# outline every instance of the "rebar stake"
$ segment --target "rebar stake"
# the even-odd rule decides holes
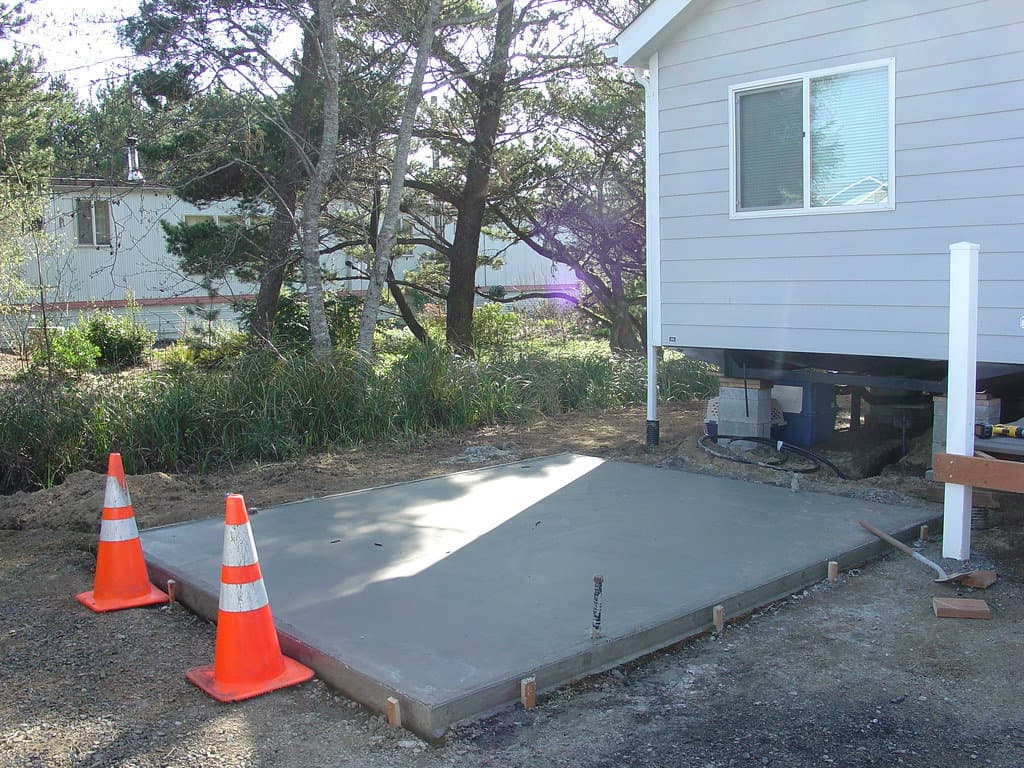
[[[594,575],[593,617],[592,630],[591,634],[593,640],[601,637],[602,604],[603,576],[599,575]]]

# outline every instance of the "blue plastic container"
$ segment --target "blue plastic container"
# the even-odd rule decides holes
[[[838,409],[836,403],[836,386],[829,384],[809,383],[785,380],[773,382],[779,385],[802,388],[802,407],[800,413],[782,412],[787,425],[781,427],[781,439],[788,443],[804,447],[815,445],[830,438],[834,430],[836,414]]]

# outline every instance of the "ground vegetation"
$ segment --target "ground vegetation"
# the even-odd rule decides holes
[[[643,402],[645,395],[644,359],[612,355],[598,343],[507,345],[509,335],[494,325],[480,334],[489,342],[472,357],[456,355],[436,344],[421,345],[403,332],[381,338],[379,359],[373,362],[348,350],[320,357],[274,352],[246,354],[231,334],[220,341],[223,347],[187,341],[159,354],[169,362],[165,367],[139,369],[130,375],[39,377],[30,370],[0,386],[0,491],[51,486],[77,470],[101,467],[109,451],[121,452],[129,471],[203,472],[237,462],[296,459],[314,452],[373,441],[410,442],[437,431],[447,433],[488,423],[527,423],[541,416]],[[671,401],[707,395],[716,380],[710,367],[679,355],[669,355],[661,373],[662,396]],[[68,365],[78,374],[89,372],[101,353],[82,330],[72,363],[85,355],[91,365]]]

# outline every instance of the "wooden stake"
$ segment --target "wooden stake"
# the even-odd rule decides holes
[[[725,613],[723,605],[720,604],[713,607],[713,621],[716,633],[721,634],[724,630]]]
[[[922,542],[927,542],[929,532],[928,525],[920,525],[919,540]]]
[[[399,700],[394,697],[388,697],[386,701],[386,714],[389,725],[395,727],[401,727],[402,723],[401,718],[401,708]]]
[[[839,565],[837,561],[828,561],[828,578],[829,582],[836,582],[838,578],[838,567]]]
[[[166,591],[168,596],[168,609],[172,608],[175,602],[175,597],[176,581],[173,579],[168,579],[167,583],[167,587]]]
[[[521,694],[521,701],[524,709],[529,710],[534,708],[536,704],[536,680],[535,676],[531,676],[522,679],[520,684]]]

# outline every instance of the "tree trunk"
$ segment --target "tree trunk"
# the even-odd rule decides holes
[[[390,292],[406,324],[417,340],[424,344],[428,343],[429,337],[426,331],[418,321],[414,311],[406,299],[390,265],[387,269],[387,279]]]
[[[515,31],[516,10],[514,0],[498,3],[494,44],[485,79],[479,84],[479,104],[475,121],[475,135],[471,146],[453,243],[450,252],[450,285],[448,294],[446,324],[446,341],[454,349],[471,355],[473,346],[472,325],[475,290],[475,275],[478,259],[480,235],[485,212],[495,145],[507,84],[510,50]]]
[[[604,300],[610,317],[610,346],[613,351],[638,351],[643,349],[644,345],[636,334],[635,324],[631,315],[628,298],[626,297],[621,272],[611,268],[609,278],[610,296]]]
[[[642,351],[645,345],[638,336],[635,322],[630,313],[628,303],[609,308],[611,322],[610,331],[610,346],[613,351],[630,352]]]
[[[264,344],[270,343],[280,294],[291,260],[290,249],[295,230],[295,214],[299,188],[306,176],[304,171],[303,150],[309,129],[310,109],[314,102],[319,59],[314,31],[307,28],[303,40],[301,65],[287,127],[281,173],[274,187],[275,204],[272,224],[251,323],[252,332]]]
[[[340,62],[335,26],[334,0],[318,0],[319,34],[324,80],[324,103],[323,128],[317,161],[302,202],[301,225],[301,247],[306,281],[311,340],[314,353],[319,356],[327,355],[332,346],[326,319],[319,248],[320,215],[326,190],[334,171],[339,129],[339,80]]]
[[[422,86],[434,38],[434,25],[440,12],[441,0],[430,0],[426,13],[418,45],[416,61],[409,85],[401,118],[392,167],[389,191],[383,222],[376,243],[370,279],[364,301],[357,341],[357,351],[371,357],[373,350],[373,337],[378,317],[383,286],[390,270],[391,254],[397,239],[397,228],[416,114],[422,98]]]

